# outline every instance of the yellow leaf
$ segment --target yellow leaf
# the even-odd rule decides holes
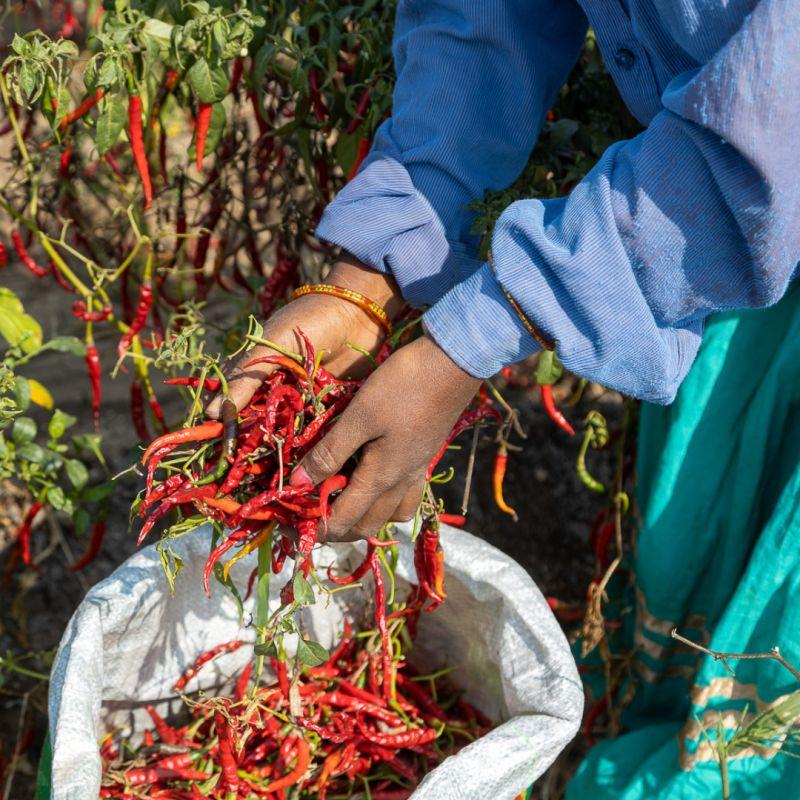
[[[52,410],[54,406],[54,402],[51,393],[40,383],[34,379],[29,379],[29,383],[31,392],[31,402],[47,410]]]

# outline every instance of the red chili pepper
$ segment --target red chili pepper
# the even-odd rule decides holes
[[[49,270],[39,265],[29,254],[23,242],[20,232],[16,230],[11,233],[11,236],[15,251],[25,267],[36,276],[41,278],[47,275]]]
[[[234,62],[228,92],[230,94],[235,94],[238,88],[242,74],[243,68],[243,60],[241,57],[237,57]]]
[[[214,105],[200,102],[198,105],[198,109],[196,127],[196,163],[198,171],[202,171],[202,166],[211,118],[213,107]]]
[[[196,660],[181,676],[176,682],[173,687],[175,691],[182,692],[185,687],[198,673],[205,664],[223,654],[234,652],[240,648],[245,642],[238,639],[234,641],[223,643],[212,648],[199,656]]]
[[[358,144],[358,149],[356,159],[348,174],[348,180],[353,180],[356,176],[361,165],[369,153],[371,146],[371,141],[366,138],[361,138]]]
[[[43,507],[40,502],[34,501],[25,516],[18,530],[17,539],[18,548],[24,564],[30,568],[38,571],[39,567],[34,564],[32,560],[30,543],[32,524],[36,516]]]
[[[308,744],[302,736],[297,736],[295,739],[297,743],[297,761],[295,766],[291,771],[281,778],[268,785],[264,790],[267,794],[291,787],[297,784],[307,771],[310,763],[310,750]]]
[[[503,491],[503,486],[508,460],[507,449],[504,443],[501,443],[494,460],[493,479],[493,486],[495,503],[501,510],[513,517],[516,522],[517,515],[514,509],[507,504],[504,498]]]
[[[60,131],[63,132],[68,126],[82,117],[101,100],[104,95],[103,90],[98,88],[93,95],[90,95],[78,106],[74,110],[63,117],[59,124]]]
[[[7,265],[7,254],[6,249],[4,243],[0,242],[0,270]]]
[[[164,385],[170,385],[187,386],[195,389],[199,384],[199,377],[190,376],[188,377],[180,377],[163,380]],[[204,390],[208,392],[215,392],[219,391],[221,384],[220,380],[215,378],[204,378]]]
[[[228,796],[237,797],[239,790],[238,766],[234,746],[234,733],[223,713],[218,710],[214,716],[215,726],[219,740],[219,751],[222,773],[222,784]]]
[[[145,465],[155,451],[169,445],[177,445],[189,442],[198,442],[216,438],[222,434],[223,426],[221,422],[208,420],[196,426],[182,429],[165,434],[152,441],[145,451],[142,457],[142,464]]]
[[[92,402],[93,418],[95,431],[99,431],[100,417],[100,404],[102,395],[101,380],[101,367],[98,352],[92,339],[87,339],[86,354],[85,358],[92,391]]]
[[[161,717],[161,716],[152,706],[148,705],[144,708],[150,716],[154,724],[157,733],[161,741],[167,744],[179,744],[179,733]]]
[[[370,564],[375,584],[375,620],[381,639],[381,652],[383,672],[383,682],[382,687],[384,699],[388,702],[392,700],[392,693],[394,669],[391,642],[388,631],[386,615],[386,598],[383,577],[381,571],[379,552],[375,549],[370,556]]]
[[[561,428],[570,435],[574,435],[575,431],[555,404],[552,387],[550,384],[540,384],[542,403],[549,417]]]
[[[219,197],[219,193],[215,192],[212,198],[210,207],[202,223],[204,229],[200,234],[196,242],[193,262],[194,274],[200,299],[205,299],[206,288],[204,268],[212,235],[222,215],[223,207]]]
[[[144,146],[142,122],[142,104],[141,97],[137,94],[131,94],[129,98],[128,113],[128,135],[134,160],[142,182],[145,198],[144,208],[147,208],[152,200],[152,189],[148,162]]]
[[[52,273],[56,281],[60,287],[69,293],[75,293],[75,288],[64,277],[57,263],[51,259],[49,265]],[[0,249],[2,248],[2,244],[0,244]]]
[[[607,705],[608,696],[603,694],[603,697],[590,708],[585,718],[582,730],[587,743],[590,747],[594,746],[596,742],[593,730],[594,723],[599,715],[604,711]]]
[[[152,286],[148,272],[146,272],[145,277],[141,285],[134,317],[130,324],[129,330],[122,336],[118,345],[118,357],[122,359],[130,346],[133,339],[145,326],[152,304],[153,299]]]
[[[361,123],[371,103],[371,87],[366,87],[360,97],[355,110],[355,114],[348,124],[345,130],[345,134],[349,135],[355,132]]]
[[[149,435],[144,414],[144,404],[142,386],[139,380],[135,378],[131,383],[130,394],[130,402],[131,416],[134,428],[139,440],[145,442],[149,440]]]
[[[319,510],[325,532],[327,533],[328,521],[330,514],[329,506],[328,502],[330,495],[345,488],[348,482],[347,476],[341,475],[336,475],[327,479],[321,484],[319,492],[320,497],[319,504]]]
[[[251,526],[244,526],[234,531],[218,545],[214,549],[209,556],[205,564],[203,572],[203,587],[207,597],[211,597],[210,586],[210,580],[211,574],[215,565],[223,555],[235,545],[244,541],[256,531]],[[213,483],[208,485],[194,489],[195,493],[204,490],[210,490],[211,494],[216,494],[216,487]]]
[[[439,516],[439,520],[441,523],[449,525],[453,527],[463,527],[466,523],[466,517],[462,515],[456,514],[441,513]]]
[[[69,168],[72,151],[72,147],[67,146],[60,156],[59,161],[59,173],[60,177],[67,178],[69,175]]]
[[[112,313],[112,306],[108,305],[96,311],[88,311],[86,304],[83,300],[77,300],[72,305],[71,309],[74,316],[79,319],[86,322],[96,322],[106,320]]]
[[[93,524],[92,534],[89,545],[83,555],[75,562],[67,567],[71,572],[78,572],[84,568],[93,561],[99,553],[105,536],[106,528],[106,524],[105,520],[98,520]]]
[[[315,117],[318,122],[323,123],[327,121],[328,117],[328,111],[322,99],[320,89],[318,73],[316,69],[311,69],[308,74],[310,96],[313,112]]]

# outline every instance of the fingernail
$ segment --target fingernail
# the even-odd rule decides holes
[[[313,482],[307,472],[302,465],[298,465],[293,471],[290,476],[289,483],[292,486],[300,486],[313,483]]]

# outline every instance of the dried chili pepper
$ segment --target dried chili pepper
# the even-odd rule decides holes
[[[129,95],[128,114],[128,136],[134,161],[142,182],[145,198],[144,208],[148,207],[152,200],[152,188],[148,163],[144,145],[142,121],[142,101],[137,92]]]
[[[566,419],[563,414],[556,405],[551,384],[541,384],[540,387],[542,402],[545,409],[549,417],[562,429],[570,435],[574,435],[575,431]]]
[[[68,569],[73,572],[77,572],[83,569],[95,559],[99,553],[103,543],[106,531],[106,521],[102,519],[95,521],[93,526],[91,538],[88,547],[82,556],[76,561],[68,566]]]
[[[11,236],[15,251],[25,267],[38,278],[45,277],[49,272],[49,270],[39,265],[28,252],[23,241],[20,232],[16,230],[11,232]]]
[[[202,167],[213,108],[213,104],[199,102],[198,109],[196,127],[196,140],[195,144],[196,152],[196,163],[198,171],[202,171]]]
[[[494,499],[497,506],[501,510],[510,515],[511,515],[516,522],[518,518],[514,509],[507,504],[504,498],[503,489],[504,479],[506,471],[508,458],[507,449],[505,443],[501,443],[494,460],[493,475],[493,483]]]

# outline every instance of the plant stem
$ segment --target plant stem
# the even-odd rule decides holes
[[[258,549],[256,596],[256,626],[262,629],[258,635],[257,644],[263,644],[266,640],[266,634],[263,629],[267,626],[269,619],[269,598],[271,566],[272,535],[269,535]],[[254,685],[254,693],[260,684],[263,672],[264,662],[264,656],[259,654],[256,658],[256,675]]]
[[[722,796],[723,800],[730,800],[730,790],[727,755],[723,747],[721,748],[719,754],[719,764],[722,786]]]

